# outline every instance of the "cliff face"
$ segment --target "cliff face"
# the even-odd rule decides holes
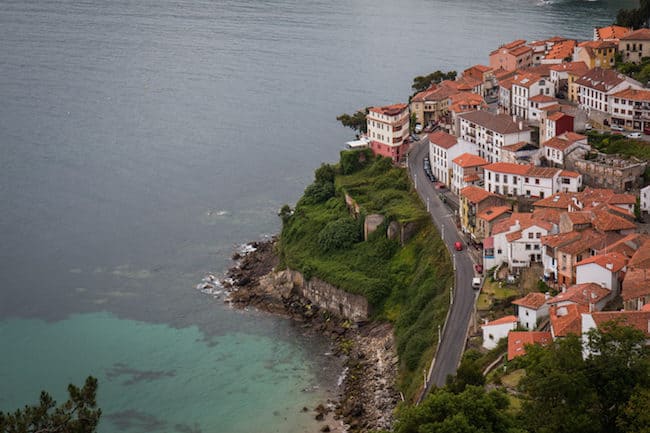
[[[368,320],[369,314],[369,305],[365,297],[346,292],[328,283],[317,278],[305,279],[302,273],[294,270],[287,269],[279,272],[270,273],[260,279],[260,289],[271,296],[278,296],[283,299],[288,299],[293,295],[298,295],[309,300],[320,308],[328,311],[342,318],[355,322],[364,322]]]

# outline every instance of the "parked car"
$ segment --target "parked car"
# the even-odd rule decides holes
[[[624,128],[618,125],[611,125],[611,128],[609,128],[613,131],[617,131],[621,132],[624,131]]]
[[[481,288],[481,284],[482,282],[480,277],[474,277],[472,280],[472,288],[475,289],[479,289]]]
[[[588,123],[585,124],[585,129],[586,131],[590,131],[592,129],[592,125]]]
[[[462,251],[463,247],[462,243],[457,241],[457,242],[454,243],[454,247],[456,251]]]
[[[628,139],[629,138],[638,139],[642,137],[642,134],[639,132],[633,132],[626,135]]]
[[[419,133],[422,132],[423,128],[422,124],[418,123],[417,123],[414,128],[415,133]]]
[[[483,268],[482,264],[475,264],[474,267],[475,271],[479,274],[482,274],[483,272]]]

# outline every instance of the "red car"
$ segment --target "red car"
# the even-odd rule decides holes
[[[462,243],[460,242],[455,242],[454,246],[456,251],[462,251],[463,247]]]
[[[477,274],[482,274],[483,270],[483,266],[480,264],[476,264],[475,263],[474,268]]]

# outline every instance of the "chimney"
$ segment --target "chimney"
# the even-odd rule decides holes
[[[550,294],[549,292],[545,292],[545,299],[548,300],[550,299]]]
[[[590,302],[589,305],[589,311],[591,314],[594,310],[594,304]]]

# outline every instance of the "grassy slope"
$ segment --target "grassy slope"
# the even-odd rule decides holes
[[[349,292],[368,295],[379,287],[383,288],[385,294],[373,306],[373,319],[394,322],[401,373],[399,386],[407,398],[413,397],[421,385],[423,369],[428,368],[437,340],[437,326],[443,323],[448,307],[448,289],[454,280],[448,253],[416,193],[411,189],[410,182],[404,170],[390,167],[383,161],[370,161],[364,168],[350,175],[336,177],[336,196],[323,203],[309,205],[299,200],[294,214],[283,227],[280,245],[281,262],[288,267],[299,270],[310,276],[316,276]],[[418,233],[402,247],[385,237],[385,227],[377,231],[368,241],[356,243],[348,249],[325,253],[320,248],[318,242],[319,231],[329,222],[349,215],[343,197],[345,190],[360,204],[363,213],[380,213],[392,220],[403,222],[417,222],[420,226]]]

